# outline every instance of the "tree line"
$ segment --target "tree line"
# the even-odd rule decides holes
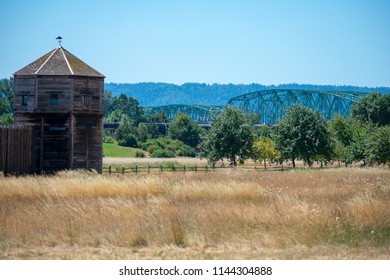
[[[264,166],[267,162],[276,162],[291,161],[294,168],[296,160],[302,160],[311,167],[314,162],[326,164],[332,161],[337,161],[346,165],[356,162],[361,162],[365,165],[384,164],[390,165],[390,95],[383,95],[379,93],[372,93],[360,100],[352,109],[349,118],[335,115],[331,121],[326,121],[319,112],[299,104],[295,104],[288,109],[284,117],[273,127],[263,126],[253,129],[245,114],[234,108],[226,108],[216,119],[204,142],[204,153],[212,163],[227,158],[233,166],[249,158],[264,162]]]

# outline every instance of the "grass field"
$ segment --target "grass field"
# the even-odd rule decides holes
[[[105,157],[120,157],[135,158],[136,156],[136,151],[144,153],[141,149],[135,148],[118,146],[117,144],[109,143],[103,143],[103,153]]]
[[[390,259],[390,169],[363,168],[313,170],[282,172],[264,172],[231,170],[215,173],[171,173],[125,176],[118,175],[106,176],[85,172],[61,172],[55,176],[43,177],[0,177],[0,259],[7,259]]]

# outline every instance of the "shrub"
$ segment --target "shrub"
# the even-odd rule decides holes
[[[192,147],[196,147],[200,143],[201,139],[202,130],[200,126],[190,118],[187,114],[183,113],[179,113],[173,121],[169,127],[169,136],[173,139],[177,139],[188,145]]]
[[[118,140],[118,144],[119,146],[132,147],[137,147],[137,141],[135,136],[131,134],[127,134],[129,135],[125,135],[122,139]]]
[[[117,141],[112,137],[110,136],[105,136],[104,139],[104,143],[108,143],[113,144]]]
[[[157,158],[170,158],[175,156],[175,155],[172,151],[164,149],[157,149],[152,152],[151,156]]]
[[[189,156],[194,157],[195,153],[194,149],[187,145],[186,145],[181,141],[177,140],[173,140],[169,138],[158,138],[156,139],[150,139],[145,142],[141,144],[141,148],[144,150],[149,152],[152,156],[153,157],[154,152],[157,150],[166,150],[171,152],[172,156],[169,157],[180,156]]]
[[[141,158],[145,157],[145,154],[141,151],[136,151],[135,157],[137,158]]]

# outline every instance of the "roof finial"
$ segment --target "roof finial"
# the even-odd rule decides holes
[[[55,39],[58,40],[59,44],[60,48],[61,47],[62,39],[62,38],[63,37],[59,36]]]

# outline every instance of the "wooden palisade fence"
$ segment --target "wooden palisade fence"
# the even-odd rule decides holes
[[[5,174],[22,174],[31,173],[33,168],[33,143],[34,139],[33,134],[33,130],[31,127],[19,126],[0,126],[0,172],[3,172]]]

